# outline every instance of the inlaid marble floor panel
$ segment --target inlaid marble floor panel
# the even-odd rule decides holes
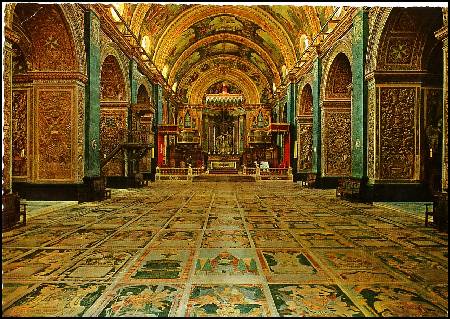
[[[351,202],[336,198],[334,191],[307,189],[291,182],[273,181],[254,183],[198,183],[169,181],[155,183],[141,189],[113,190],[111,199],[99,202],[54,206],[52,210],[31,216],[26,225],[2,232],[2,316],[29,316],[215,316],[222,317],[315,316],[324,317],[347,316],[448,317],[448,234],[424,226],[423,218],[385,206]]]

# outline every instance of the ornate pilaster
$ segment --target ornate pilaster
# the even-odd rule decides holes
[[[442,161],[442,190],[447,192],[448,188],[448,19],[448,7],[444,7],[446,8],[442,8],[443,14],[443,27],[435,33],[436,38],[442,42],[443,52],[443,118],[442,129],[443,139],[442,152],[443,156]]]
[[[4,95],[3,120],[3,151],[2,184],[2,194],[8,190],[10,193],[12,184],[12,60],[13,52],[11,43],[5,40],[4,47],[3,73]]]

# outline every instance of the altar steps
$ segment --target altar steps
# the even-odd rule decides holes
[[[235,175],[215,174],[203,174],[205,175],[194,176],[192,181],[195,182],[255,182],[255,178],[254,176],[246,175]]]
[[[233,168],[225,168],[223,169],[211,169],[209,172],[209,174],[213,174],[228,175],[238,175],[238,170]]]

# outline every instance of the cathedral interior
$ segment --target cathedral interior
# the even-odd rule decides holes
[[[2,316],[259,316],[448,317],[448,3],[433,3],[420,7],[320,5],[145,3],[2,3],[3,23],[2,184]]]

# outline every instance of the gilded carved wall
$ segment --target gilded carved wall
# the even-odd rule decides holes
[[[348,32],[345,38],[341,41],[340,45],[336,45],[334,50],[327,55],[327,59],[324,70],[326,71],[321,82],[326,84],[322,86],[321,91],[323,98],[321,102],[322,116],[321,124],[322,130],[322,174],[325,176],[351,176],[351,87],[352,80],[351,59],[351,46],[347,41],[351,41],[350,32]]]
[[[298,170],[310,170],[312,167],[312,149],[313,143],[312,139],[313,135],[313,130],[312,121],[311,119],[311,123],[298,123],[297,131],[298,133]]]
[[[410,180],[415,178],[416,156],[416,121],[417,87],[379,87],[379,102],[378,100],[380,118],[378,135],[380,136],[379,147],[379,173],[381,179]]]
[[[28,147],[28,105],[29,91],[26,89],[14,89],[12,95],[12,156],[13,160],[12,165],[12,176],[27,176],[28,170],[28,158],[29,154]]]
[[[102,67],[105,60],[108,56],[114,56],[117,62],[119,67],[117,69],[122,76],[124,83],[124,93],[121,100],[124,101],[129,101],[131,94],[130,81],[124,79],[129,79],[130,74],[129,65],[129,59],[111,39],[107,36],[103,30],[99,30],[100,55],[100,60]]]
[[[323,124],[322,123],[323,133],[323,175],[330,176],[347,176],[351,175],[351,114],[349,109],[331,110],[323,110],[322,116]]]
[[[109,155],[114,149],[125,137],[127,126],[127,109],[123,107],[101,107],[100,126],[100,159],[102,159]],[[115,157],[108,162],[102,169],[102,174],[109,176],[117,176],[124,175],[124,157],[122,152],[119,152]]]
[[[377,169],[376,171],[376,165],[375,161],[376,159],[375,154],[376,148],[375,144],[376,138],[375,139],[376,125],[376,120],[377,100],[376,95],[377,93],[374,79],[371,79],[368,83],[368,103],[367,110],[368,108],[367,130],[367,139],[368,137],[367,144],[368,149],[367,152],[367,164],[368,176],[369,180],[374,180]]]
[[[12,58],[13,52],[10,44],[6,40],[5,43],[3,61],[4,70],[3,73],[4,102],[3,113],[3,138],[2,142],[3,152],[3,156],[2,160],[4,168],[2,170],[2,190],[10,190],[12,181],[11,179],[12,169],[12,120]]]
[[[63,18],[61,14],[58,6],[51,6],[44,10],[38,11],[34,19],[24,20],[22,26],[32,40],[33,48],[31,55],[32,69],[42,71],[69,71],[78,70],[78,60],[75,56],[75,52],[72,38]]]
[[[313,100],[311,82],[301,81],[302,86],[299,86],[299,90],[297,106],[297,134],[298,156],[298,162],[297,169],[300,171],[307,171],[312,169],[312,159],[313,137],[312,115],[313,107]],[[311,76],[307,79],[311,81]]]
[[[108,55],[105,59],[102,65],[101,74],[101,82],[100,97],[101,101],[121,101],[126,100],[125,83],[124,78],[120,71],[120,67],[116,58],[112,55]]]
[[[15,181],[38,182],[62,182],[67,183],[80,182],[84,176],[84,107],[85,55],[83,37],[84,14],[79,6],[68,4],[63,6],[55,5],[40,6],[36,3],[28,6],[19,3],[15,7],[13,30],[17,36],[16,61],[20,62],[11,68],[16,71],[12,77],[14,94],[11,110],[13,119],[14,140],[12,145],[13,159],[11,164]],[[81,43],[74,44],[73,38],[81,39]],[[33,14],[30,19],[30,9]]]
[[[37,167],[37,180],[70,180],[74,177],[73,160],[73,155],[76,151],[73,147],[74,132],[73,121],[73,115],[74,94],[73,89],[68,89],[56,88],[52,89],[46,88],[38,88],[36,91],[36,156],[35,160]]]

